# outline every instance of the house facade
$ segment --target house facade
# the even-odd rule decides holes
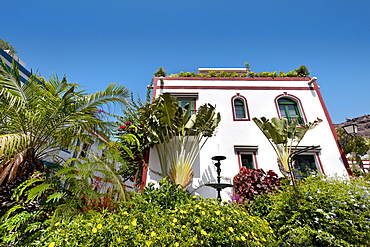
[[[25,68],[26,64],[18,57],[15,55],[8,54],[8,52],[0,48],[0,57],[3,62],[8,66],[11,67],[14,60],[18,67],[19,72],[20,76],[22,82],[25,82],[29,77],[31,73]]]
[[[239,171],[242,166],[249,168],[261,168],[265,171],[272,170],[281,176],[277,161],[277,156],[269,142],[253,121],[254,117],[265,117],[269,119],[276,117],[280,118],[284,117],[290,120],[297,116],[302,124],[312,122],[318,118],[323,120],[315,129],[309,130],[299,145],[298,149],[303,149],[314,146],[315,147],[296,156],[295,169],[300,172],[296,174],[296,178],[314,171],[324,174],[348,175],[348,163],[339,145],[336,133],[315,78],[301,77],[297,78],[227,77],[164,77],[154,79],[153,92],[153,98],[166,92],[176,97],[182,106],[188,103],[193,110],[205,103],[209,103],[215,106],[217,111],[221,113],[221,121],[218,127],[216,135],[210,138],[203,148],[194,166],[194,173],[193,184],[187,189],[194,194],[212,198],[217,196],[216,190],[204,184],[217,181],[216,168],[212,160],[212,156],[223,156],[227,158],[221,161],[221,169],[222,183],[232,183],[232,179]],[[146,183],[157,182],[162,178],[156,173],[160,171],[158,158],[154,147],[150,151],[148,164],[149,168],[145,175]],[[230,188],[222,191],[222,199],[227,200],[231,192]],[[208,69],[216,71],[218,69]]]

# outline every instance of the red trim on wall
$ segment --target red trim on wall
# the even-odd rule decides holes
[[[319,164],[320,169],[323,175],[325,175],[325,172],[321,161],[319,153],[316,153],[316,157]]]
[[[319,99],[323,109],[329,125],[333,136],[335,140],[336,144],[341,156],[342,160],[347,171],[349,175],[352,175],[348,162],[343,150],[341,148],[338,140],[338,136],[336,132],[328,111],[323,99],[322,95],[316,81],[313,82],[313,87],[318,96]]]
[[[239,152],[237,152],[238,161],[239,169],[240,170],[242,166],[241,161],[241,156]]]
[[[280,112],[278,104],[278,99],[282,97],[288,97],[292,98],[297,101],[299,108],[300,109],[306,123],[308,122],[306,116],[305,112],[300,99],[297,97],[291,94],[287,94],[287,92],[284,92],[284,94],[281,94],[276,97],[274,101],[275,101],[275,103],[276,109],[278,113],[278,117],[281,118]]]
[[[150,147],[147,147],[145,150],[144,158],[144,162],[145,162],[143,167],[142,174],[142,180],[140,186],[140,190],[142,193],[143,188],[146,186],[148,170],[149,160],[150,151]]]
[[[157,86],[159,78],[157,77],[155,77],[154,80],[152,94],[152,99],[154,100],[156,96],[156,92],[158,88],[158,84]]]
[[[247,99],[243,96],[238,93],[232,97],[231,100],[232,107],[233,119],[235,121],[250,121],[250,118],[248,106]],[[234,100],[238,98],[241,98],[244,102],[244,106],[245,110],[246,118],[236,118],[235,115],[235,107]]]
[[[205,81],[203,80],[223,81],[308,81],[312,79],[309,77],[274,77],[276,78],[270,77],[164,77],[164,80],[200,80]]]
[[[315,90],[310,87],[291,87],[271,86],[263,86],[265,87],[257,86],[161,86],[160,89],[216,89],[221,90],[219,89],[228,90]]]
[[[255,152],[254,151],[253,155],[255,167],[255,169],[260,169],[258,167],[257,156]]]

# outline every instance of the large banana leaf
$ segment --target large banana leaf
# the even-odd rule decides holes
[[[289,126],[287,118],[272,118],[271,121],[262,116],[259,120],[258,118],[253,118],[253,120],[259,128],[269,141],[276,153],[279,161],[283,168],[282,173],[286,174],[291,171],[289,165],[291,157],[291,154],[299,144],[308,130],[312,129],[318,125],[322,120],[320,119],[315,120],[314,122],[303,125],[298,126],[298,117],[295,118]]]
[[[200,151],[206,142],[214,133],[220,121],[220,114],[215,112],[215,107],[209,104],[202,105],[197,112],[189,117],[190,110],[186,105],[185,110],[177,103],[176,98],[172,97],[167,92],[165,94],[158,96],[152,104],[148,104],[139,111],[141,120],[144,126],[144,130],[149,141],[152,145],[156,145],[157,152],[161,169],[161,175],[168,178],[176,184],[179,184],[186,188],[191,184],[193,176],[193,165],[198,156]]]

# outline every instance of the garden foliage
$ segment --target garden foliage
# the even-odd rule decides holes
[[[351,180],[336,178],[328,178],[317,176],[312,176],[307,178],[296,187],[286,186],[283,192],[272,198],[272,204],[270,213],[267,218],[277,235],[282,246],[370,246],[370,187],[369,183],[362,180]]]
[[[267,171],[267,173],[264,172],[263,169],[247,169],[246,167],[242,167],[237,175],[233,179],[234,188],[234,192],[233,199],[240,203],[247,203],[254,200],[255,196],[273,192],[280,188],[280,184],[281,178],[279,178],[277,174],[271,170]]]
[[[91,211],[86,214],[81,214],[72,219],[53,223],[47,230],[43,231],[42,236],[30,245],[39,246],[213,246],[272,246],[274,242],[274,235],[267,222],[257,217],[248,215],[246,211],[231,204],[221,204],[214,200],[193,199],[185,203],[178,203],[173,209],[163,208],[155,202],[149,203],[138,193],[132,200],[124,203],[118,212],[99,212]]]

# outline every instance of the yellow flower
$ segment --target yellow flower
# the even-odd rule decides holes
[[[98,224],[97,227],[98,229],[102,229],[102,224]]]
[[[202,213],[200,214],[205,215],[205,212],[203,211],[200,212]]]
[[[137,226],[137,219],[134,219],[131,223],[132,226]]]
[[[125,215],[128,215],[128,213],[126,211],[121,214]]]
[[[202,230],[199,232],[203,235],[207,235],[207,232],[203,230]]]
[[[147,241],[146,244],[148,246],[150,246],[152,242],[153,241]]]
[[[216,215],[220,215],[221,213],[219,210],[218,211],[214,211],[214,212]]]
[[[98,232],[97,231],[97,228],[93,228],[92,231],[94,233]]]
[[[121,242],[121,239],[119,238],[117,238],[117,242]]]
[[[198,197],[197,196],[193,196],[194,199]]]
[[[234,229],[231,227],[228,228],[230,232],[234,232]]]
[[[54,226],[56,226],[60,225],[60,222],[56,222]]]
[[[240,237],[242,241],[246,241],[246,238],[243,236]]]
[[[193,241],[196,241],[197,239],[197,237],[195,235],[193,238]]]
[[[182,225],[182,228],[186,228],[186,225]]]
[[[151,237],[157,236],[156,235],[156,233],[155,232],[151,232]]]
[[[175,219],[174,217],[173,222],[176,223],[177,221],[176,217]]]
[[[197,220],[196,219],[195,223],[199,223],[201,221]]]
[[[51,242],[48,246],[49,247],[54,247],[56,243],[55,242]]]
[[[129,226],[125,226],[122,228],[127,229],[129,228]]]
[[[177,242],[173,245],[176,247],[180,246],[179,245],[179,243]]]

